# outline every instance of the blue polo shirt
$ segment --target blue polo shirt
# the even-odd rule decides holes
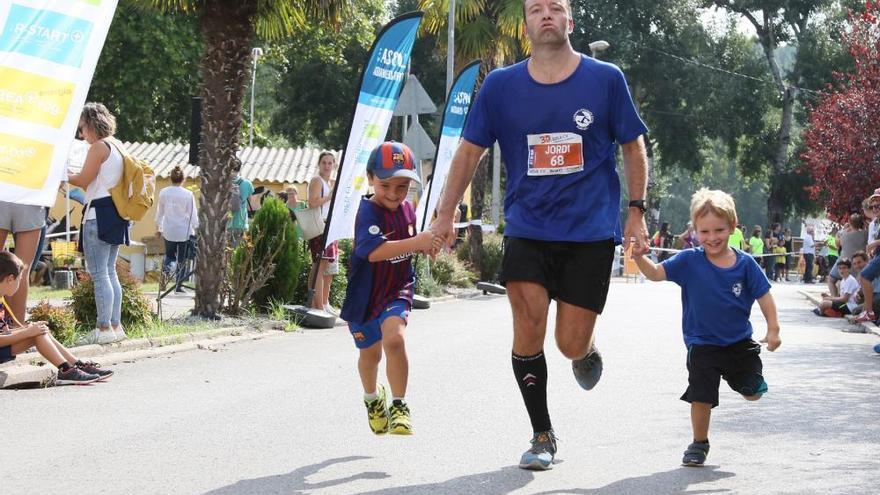
[[[682,324],[685,344],[726,346],[752,337],[752,327],[749,319],[752,306],[755,301],[770,291],[770,284],[764,272],[753,258],[735,248],[736,258],[734,265],[728,268],[720,268],[709,261],[702,246],[682,251],[662,263],[667,279],[680,286],[683,311]]]
[[[465,140],[482,147],[489,147],[498,141],[508,174],[504,203],[506,236],[552,241],[595,241],[613,239],[620,243],[620,182],[616,168],[617,144],[631,142],[648,131],[635,108],[623,73],[614,65],[582,56],[580,64],[569,78],[554,84],[539,84],[528,74],[527,61],[492,71],[486,78],[471,109],[463,134]]]
[[[415,212],[411,204],[405,200],[394,212],[389,210],[365,197],[361,200],[355,222],[354,247],[350,260],[349,278],[345,300],[341,309],[340,317],[346,321],[359,324],[369,321],[378,317],[388,304],[398,299],[406,300],[411,307],[415,285],[415,275],[412,263],[412,253],[408,253],[389,260],[370,262],[368,256],[384,242],[403,240],[414,236],[416,232]]]

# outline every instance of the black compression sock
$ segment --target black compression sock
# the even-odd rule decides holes
[[[545,357],[542,351],[533,356],[520,356],[512,353],[512,362],[513,370],[529,415],[534,432],[552,430],[547,404],[546,392],[547,388],[547,369]]]

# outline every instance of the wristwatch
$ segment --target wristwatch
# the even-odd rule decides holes
[[[637,208],[643,215],[647,211],[646,202],[644,199],[638,199],[636,200],[631,200],[628,204],[628,208]]]

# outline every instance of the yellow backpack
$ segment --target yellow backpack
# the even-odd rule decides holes
[[[123,157],[123,172],[119,183],[109,190],[114,205],[122,218],[133,221],[140,221],[154,203],[155,185],[155,174],[151,167],[144,161],[126,152],[118,141],[114,139],[108,139]]]

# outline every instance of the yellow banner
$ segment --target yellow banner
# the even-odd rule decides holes
[[[0,116],[25,121],[56,128],[60,128],[67,114],[73,95],[75,87],[75,83],[50,78],[8,67],[0,67]]]
[[[0,183],[10,184],[31,189],[41,189],[48,176],[54,148],[51,144],[16,136],[0,133]]]

